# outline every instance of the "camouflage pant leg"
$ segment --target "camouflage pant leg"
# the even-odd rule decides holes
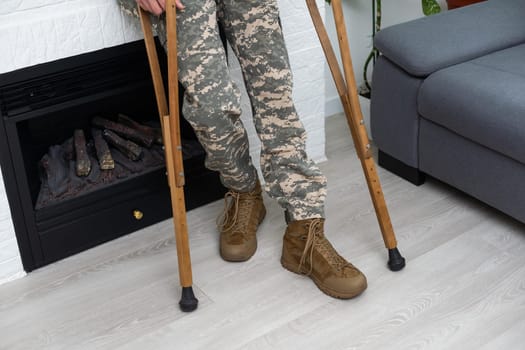
[[[250,0],[239,2],[231,0],[217,0],[220,6],[220,18],[224,23],[228,38],[240,61],[253,110],[255,126],[262,143],[261,164],[267,192],[288,210],[293,220],[324,216],[324,200],[326,196],[326,179],[315,164],[307,158],[305,150],[305,133],[292,102],[292,78],[285,45],[278,22],[278,10],[275,0],[266,1]],[[185,2],[186,9],[178,14],[179,76],[187,90],[183,105],[183,114],[193,126],[208,155],[206,165],[210,168],[220,171],[223,182],[227,187],[242,191],[252,188],[256,174],[249,157],[246,133],[239,119],[240,113],[239,93],[228,74],[224,52],[217,33],[215,13],[215,0],[193,0]],[[136,7],[135,0],[118,0],[128,5],[124,7],[129,12]],[[159,35],[163,34],[163,22],[159,21]]]
[[[185,9],[177,13],[177,31],[179,78],[185,89],[182,110],[183,115],[192,126],[207,155],[205,164],[208,169],[219,171],[224,186],[239,191],[250,191],[255,185],[257,174],[249,155],[249,145],[246,131],[240,119],[240,93],[230,77],[224,48],[218,32],[215,0],[192,0],[184,2]],[[119,0],[125,11],[132,14],[136,6],[136,0]],[[165,33],[165,23],[161,20],[157,22],[159,36]]]
[[[293,220],[298,220],[316,217],[324,217],[324,203],[326,195],[326,179],[314,162],[308,159],[305,150],[306,134],[296,112],[292,99],[292,76],[289,64],[287,51],[279,23],[279,16],[276,0],[248,0],[244,1],[226,0],[218,0],[220,17],[224,23],[226,34],[240,62],[252,106],[255,126],[262,144],[261,155],[261,166],[266,183],[266,189],[270,196],[276,199],[290,214]]]

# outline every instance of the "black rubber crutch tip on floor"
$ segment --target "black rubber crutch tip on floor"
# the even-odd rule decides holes
[[[192,287],[183,287],[182,290],[182,295],[181,299],[179,303],[180,309],[184,312],[191,312],[197,309],[198,304],[198,300],[194,295]]]
[[[398,271],[402,270],[405,266],[406,265],[405,258],[402,256],[397,248],[392,248],[394,249],[388,249],[389,256],[388,265],[389,269],[392,271]]]

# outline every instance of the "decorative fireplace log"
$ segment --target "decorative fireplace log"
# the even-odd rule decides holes
[[[163,144],[162,136],[162,132],[160,128],[156,128],[141,124],[137,122],[128,116],[120,113],[118,115],[118,122],[139,131],[145,135],[149,135],[149,136],[153,137],[154,142],[158,144]]]
[[[92,119],[92,124],[97,127],[103,129],[107,129],[112,131],[127,139],[145,146],[149,148],[153,144],[154,136],[146,134],[141,131],[134,129],[122,124],[114,122],[110,120],[97,116]]]
[[[111,152],[107,143],[104,139],[102,135],[102,131],[98,129],[92,128],[92,134],[93,138],[96,152],[99,164],[101,170],[110,170],[115,168],[115,163],[112,157]]]
[[[75,155],[74,138],[70,137],[61,146],[64,152],[64,159],[67,161],[72,161],[75,159]]]
[[[91,170],[91,162],[87,153],[86,140],[83,130],[77,128],[74,132],[74,145],[76,157],[76,172],[77,176],[88,176]]]
[[[58,197],[67,191],[68,163],[63,147],[59,145],[50,146],[48,153],[42,157],[39,163],[42,171],[42,175],[47,183],[47,187],[52,195]]]
[[[42,157],[39,163],[39,171],[41,186],[35,206],[36,209],[41,209],[63,201],[76,198],[93,191],[127,179],[131,176],[151,174],[160,169],[164,168],[165,162],[162,146],[154,144],[150,149],[134,145],[142,150],[142,154],[139,160],[132,160],[129,156],[110,145],[103,139],[111,153],[111,157],[114,163],[114,169],[106,170],[101,169],[96,153],[97,149],[95,145],[99,136],[105,138],[103,132],[95,128],[91,133],[93,140],[87,139],[86,147],[90,161],[92,165],[89,175],[80,177],[76,172],[76,163],[74,153],[74,135],[61,144],[50,146],[47,153]],[[68,154],[73,151],[73,155]]]
[[[143,156],[143,151],[141,147],[133,142],[128,140],[124,139],[111,130],[105,129],[103,132],[103,136],[110,144],[114,146],[123,153],[130,159],[134,161],[138,160]]]

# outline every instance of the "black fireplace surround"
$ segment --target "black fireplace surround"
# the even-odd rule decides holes
[[[171,217],[171,206],[165,168],[161,166],[107,185],[101,188],[37,209],[35,207],[41,184],[39,162],[52,145],[60,144],[73,135],[74,129],[82,129],[89,135],[91,119],[96,115],[111,116],[123,113],[143,124],[153,124],[159,121],[148,64],[143,42],[139,41],[111,48],[39,65],[0,75],[0,163],[24,269],[29,271],[115,238]],[[217,173],[204,169],[204,152],[190,126],[182,118],[181,126],[184,154],[186,206],[188,210],[220,198],[225,192]],[[165,56],[160,48],[161,65],[166,73]]]

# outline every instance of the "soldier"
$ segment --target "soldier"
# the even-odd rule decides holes
[[[292,80],[287,51],[280,26],[277,0],[176,0],[179,78],[186,91],[182,104],[182,114],[192,126],[206,151],[206,167],[220,173],[221,181],[228,189],[224,214],[219,226],[220,236],[220,255],[226,261],[245,261],[252,257],[257,247],[256,232],[266,213],[257,172],[250,159],[247,134],[241,121],[240,92],[229,75],[224,48],[219,36],[218,22],[222,25],[232,49],[239,60],[252,108],[255,127],[261,143],[260,165],[265,182],[263,189],[285,209],[288,225],[284,235],[281,263],[287,270],[309,276],[324,293],[339,298],[352,298],[364,291],[367,285],[365,276],[356,268],[337,253],[324,234],[324,203],[326,195],[326,179],[314,162],[307,157],[305,150],[305,131],[296,112],[292,99]],[[151,13],[161,41],[166,43],[164,18],[165,0],[118,0],[126,13],[138,16],[137,4]]]

